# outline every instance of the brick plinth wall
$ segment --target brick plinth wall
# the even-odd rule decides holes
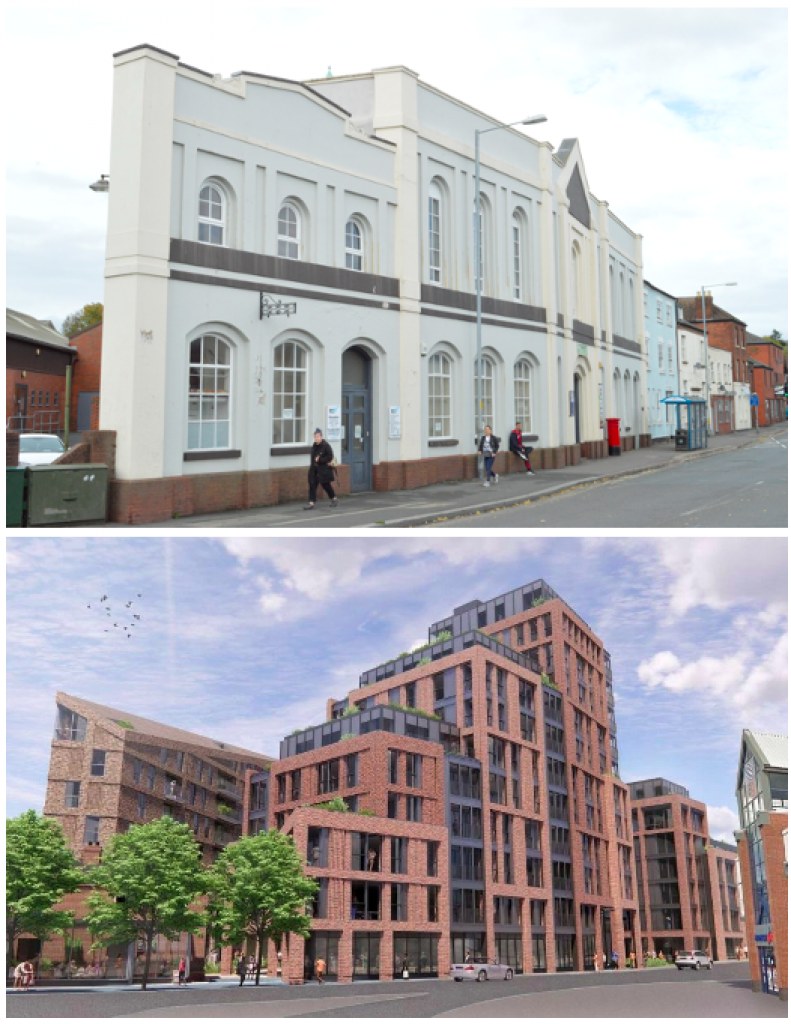
[[[79,464],[83,464],[91,462],[91,446],[86,443],[80,443],[69,450],[55,460],[52,465]]]
[[[6,466],[17,466],[19,461],[20,434],[16,431],[6,431]]]
[[[91,431],[95,431],[99,429],[100,401],[98,397],[94,397],[91,402],[90,427]]]
[[[652,438],[651,434],[639,434],[640,444],[640,448],[646,448],[652,446]]]

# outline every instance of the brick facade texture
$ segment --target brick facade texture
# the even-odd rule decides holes
[[[19,414],[15,406],[15,384],[26,385],[28,389],[27,422],[29,427],[35,422],[29,417],[37,417],[35,421],[37,428],[46,427],[52,421],[54,430],[62,429],[64,420],[66,374],[48,373],[41,373],[30,370],[25,371],[6,367],[6,422],[16,425],[12,418]],[[35,389],[35,400],[32,399]]]
[[[19,431],[7,430],[6,435],[6,466],[16,467],[19,461],[20,439]]]
[[[74,335],[69,339],[70,345],[79,351],[74,366],[72,380],[72,403],[70,421],[70,430],[76,430],[79,399],[80,392],[98,393],[100,389],[101,369],[102,337],[103,324],[100,322]]]
[[[774,948],[777,978],[780,998],[786,1002],[788,998],[788,885],[783,831],[788,829],[788,814],[772,812],[767,823],[761,827],[764,852],[770,919],[772,927],[772,944]],[[756,941],[755,906],[753,892],[753,881],[748,842],[745,834],[741,832],[738,844],[738,853],[741,872],[751,981],[754,992],[761,993],[761,978],[758,948]]]
[[[759,398],[759,404],[755,411],[759,426],[768,426],[773,423],[786,421],[786,401],[784,397],[775,395],[775,387],[784,383],[787,375],[787,358],[780,347],[770,342],[760,343],[748,343],[748,352],[751,357],[766,365],[761,367],[755,366],[752,373],[752,388]]]

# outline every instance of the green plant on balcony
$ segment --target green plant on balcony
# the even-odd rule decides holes
[[[532,602],[532,607],[535,608],[540,606],[547,602],[549,598],[543,597],[537,597]]]
[[[428,657],[424,657],[417,662],[417,666],[423,666],[432,663],[432,659]]]
[[[559,691],[559,687],[552,677],[550,677],[547,673],[543,672],[541,674],[541,682],[545,685],[553,688]]]
[[[318,809],[346,813],[350,810],[347,803],[340,797],[335,797],[330,800],[325,802],[308,805],[316,809]]]
[[[235,809],[229,805],[223,802],[217,802],[217,813],[227,816],[235,816]]]
[[[348,733],[344,733],[340,736],[341,741],[347,740],[355,738],[356,734],[349,732]]]
[[[429,719],[436,720],[442,720],[440,715],[420,709],[393,702],[389,702],[386,706],[390,708]]]
[[[369,816],[376,816],[374,812],[370,810],[366,809],[361,809],[356,812],[360,815]]]
[[[359,712],[360,709],[356,706],[358,705],[352,703],[342,712],[341,717],[343,718],[348,717]]]

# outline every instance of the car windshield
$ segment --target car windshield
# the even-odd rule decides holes
[[[24,436],[20,438],[20,451],[27,453],[62,453],[64,449],[62,443],[59,438],[50,436]]]
[[[682,950],[676,955],[681,956],[691,956],[693,955],[691,951],[684,951]]]

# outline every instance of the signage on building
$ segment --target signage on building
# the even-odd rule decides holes
[[[581,356],[587,356],[588,352],[588,348],[585,344],[577,343],[577,354]]]
[[[335,405],[327,407],[327,441],[338,441],[342,440],[341,420],[341,411],[340,406]]]
[[[750,405],[751,407],[755,406],[759,406],[759,399],[757,394],[751,394],[750,399]]]
[[[396,406],[392,407],[389,407],[389,439],[399,439],[401,436],[401,411],[400,406]]]

